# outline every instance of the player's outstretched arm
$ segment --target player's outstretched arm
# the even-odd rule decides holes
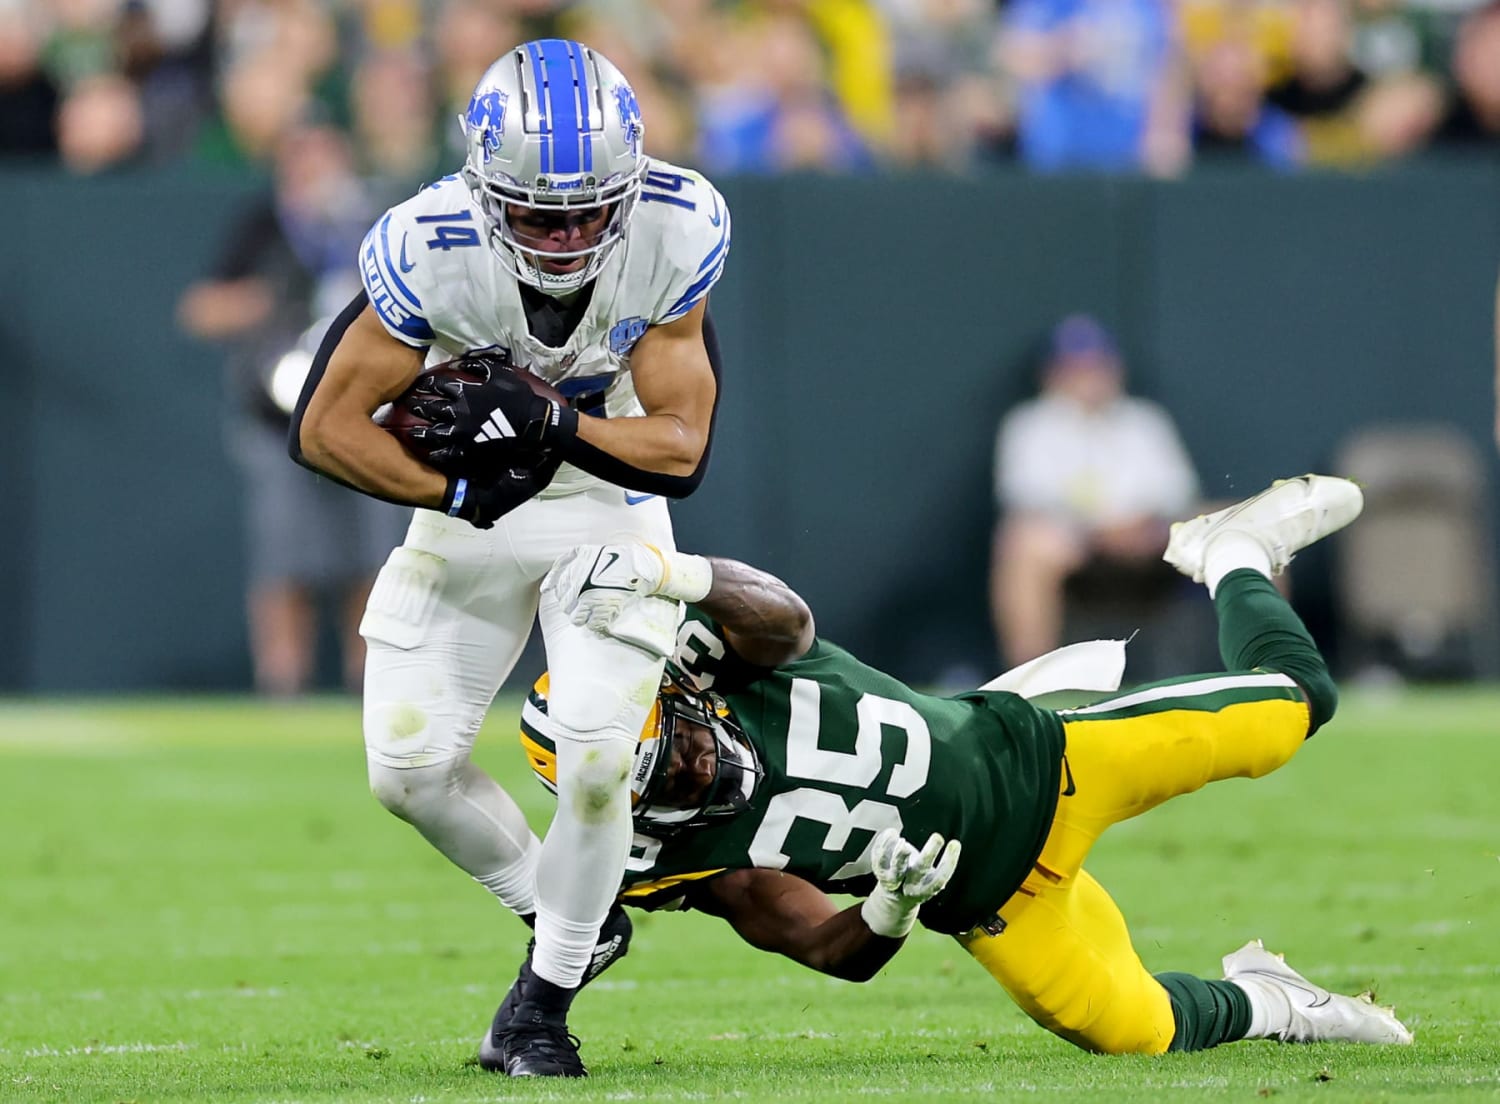
[[[712,879],[696,889],[688,899],[692,908],[726,919],[744,940],[757,948],[780,954],[814,970],[849,981],[865,981],[873,978],[904,944],[904,937],[878,936],[862,918],[860,904],[840,910],[833,900],[810,882],[781,871],[749,869],[733,871]]]
[[[624,541],[612,544],[580,546],[561,556],[542,583],[542,590],[554,593],[560,608],[574,622],[601,634],[611,634],[616,621],[643,598],[656,596],[692,603],[719,623],[730,646],[748,663],[769,668],[797,659],[811,650],[815,635],[813,617],[805,602],[783,580],[736,560],[665,551],[644,542]]]
[[[746,662],[769,668],[800,658],[811,649],[815,638],[815,625],[812,613],[802,597],[779,578],[740,561],[718,557],[705,557],[713,576],[707,595],[695,603],[699,609],[719,623],[729,644]]]
[[[647,328],[631,355],[631,378],[645,416],[616,418],[579,417],[575,436],[564,447],[565,458],[587,472],[629,489],[683,498],[697,488],[705,466],[718,391],[714,361],[718,352],[711,328],[705,328],[706,303],[701,303],[679,319]]]
[[[325,342],[311,374],[293,428],[293,454],[301,463],[367,493],[399,503],[436,509],[443,508],[449,478],[413,459],[393,436],[371,421],[375,410],[407,389],[423,367],[426,350],[407,345],[390,336],[368,304],[349,322],[342,316]]]

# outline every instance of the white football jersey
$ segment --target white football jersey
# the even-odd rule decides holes
[[[589,307],[564,346],[549,347],[531,335],[517,280],[502,265],[489,244],[487,224],[467,185],[456,175],[444,177],[382,215],[366,237],[360,251],[360,272],[372,306],[391,335],[409,345],[432,348],[428,364],[480,350],[497,350],[557,388],[572,402],[611,417],[643,414],[629,374],[630,354],[647,327],[679,319],[705,298],[722,273],[730,242],[730,216],[721,195],[700,173],[653,159],[624,237],[595,278]],[[565,463],[543,496],[576,493],[598,480]]]

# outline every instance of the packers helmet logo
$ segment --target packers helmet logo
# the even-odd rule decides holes
[[[488,162],[500,149],[503,135],[504,118],[508,100],[505,94],[498,90],[490,90],[476,95],[472,98],[465,116],[466,129],[471,136],[478,135],[484,161]]]

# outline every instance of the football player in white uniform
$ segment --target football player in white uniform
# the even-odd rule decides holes
[[[677,598],[700,599],[710,581],[701,560],[676,555],[665,499],[691,493],[706,463],[718,389],[717,346],[706,320],[706,297],[723,270],[730,240],[730,217],[721,196],[701,174],[646,157],[639,108],[629,83],[609,61],[580,42],[541,39],[502,55],[481,78],[463,118],[468,151],[464,167],[383,214],[360,247],[365,293],[333,324],[305,390],[291,441],[294,458],[365,492],[418,507],[403,546],[393,552],[373,588],[361,628],[368,645],[363,717],[370,785],[381,802],[535,928],[535,947],[480,1050],[483,1065],[515,1075],[584,1075],[565,1013],[598,950],[605,964],[629,939],[628,921],[611,907],[632,837],[629,774],[637,734],[655,698],[676,615],[675,601],[612,638],[572,625],[538,584],[565,549],[629,533],[659,550]],[[558,812],[541,844],[504,790],[470,761],[471,747],[492,698],[518,658],[535,617],[540,619],[550,672],[553,716],[560,728]],[[485,350],[544,379],[570,401],[548,400],[508,372],[457,390],[438,406],[452,439],[481,459],[492,448],[501,476],[448,475],[415,460],[371,416],[409,387],[425,364]],[[518,440],[540,448],[548,463],[506,467]]]

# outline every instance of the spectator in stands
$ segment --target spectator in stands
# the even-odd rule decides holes
[[[40,42],[35,19],[23,8],[0,7],[0,157],[12,155],[54,155],[57,148],[54,122],[59,96],[54,82],[40,65]]]
[[[1457,98],[1435,137],[1438,145],[1450,149],[1486,149],[1500,151],[1500,0],[1492,0],[1466,17],[1460,28],[1453,52],[1453,74],[1457,87]]]
[[[1072,169],[1126,171],[1153,168],[1170,173],[1180,166],[1186,151],[1186,115],[1175,82],[1176,47],[1172,12],[1166,0],[1016,0],[1007,7],[1003,55],[1008,69],[1019,84],[1018,133],[1020,156],[1030,168],[1048,172]]]
[[[1040,396],[1013,408],[1000,425],[995,452],[995,494],[1001,514],[995,533],[990,589],[992,613],[1003,657],[1013,666],[1059,646],[1063,624],[1065,584],[1087,568],[1111,572],[1117,584],[1132,586],[1158,578],[1170,519],[1191,515],[1199,492],[1196,474],[1169,416],[1158,405],[1125,394],[1123,360],[1114,338],[1099,322],[1085,315],[1073,315],[1060,322],[1052,333],[1042,371]]]
[[[1347,163],[1361,159],[1363,154],[1354,107],[1358,98],[1370,80],[1353,62],[1351,54],[1353,27],[1347,0],[1295,0],[1290,72],[1267,91],[1266,101],[1300,123],[1310,163]]]
[[[1206,48],[1193,61],[1195,111],[1193,131],[1195,158],[1213,160],[1247,160],[1278,169],[1292,169],[1306,160],[1305,144],[1294,120],[1284,112],[1263,101],[1263,60],[1248,40],[1240,37],[1228,37]]]
[[[351,84],[352,129],[361,158],[360,170],[378,190],[378,207],[401,202],[423,184],[440,177],[441,152],[434,126],[436,111],[428,70],[420,55],[411,50],[387,50],[370,54],[356,67]],[[448,124],[457,130],[456,120]]]
[[[145,133],[144,115],[138,91],[128,80],[114,74],[102,74],[81,80],[73,87],[60,107],[57,122],[59,152],[66,167],[77,174],[93,174],[132,162],[140,153]]]
[[[198,128],[211,110],[211,76],[209,66],[209,12],[206,0],[125,0],[114,25],[115,57],[120,73],[133,83],[140,97],[143,121],[143,154],[148,161],[160,163],[178,159],[191,148]]]
[[[292,409],[322,324],[352,298],[360,286],[355,267],[359,242],[376,209],[362,192],[346,137],[329,127],[295,127],[277,141],[274,186],[245,212],[209,278],[188,288],[178,304],[181,326],[198,337],[230,342],[229,373],[235,410],[230,436],[231,453],[243,472],[249,576],[247,607],[256,688],[267,695],[284,696],[308,690],[314,675],[319,600],[338,602],[345,685],[359,688],[365,649],[356,629],[373,575],[398,540],[408,511],[349,491],[286,462],[286,442]]]
[[[703,168],[717,172],[770,172],[804,170],[855,171],[872,166],[870,152],[848,120],[830,88],[817,40],[807,22],[790,11],[776,10],[760,16],[744,28],[732,29],[735,45],[723,59],[731,65],[724,79],[700,101],[699,135]]]

